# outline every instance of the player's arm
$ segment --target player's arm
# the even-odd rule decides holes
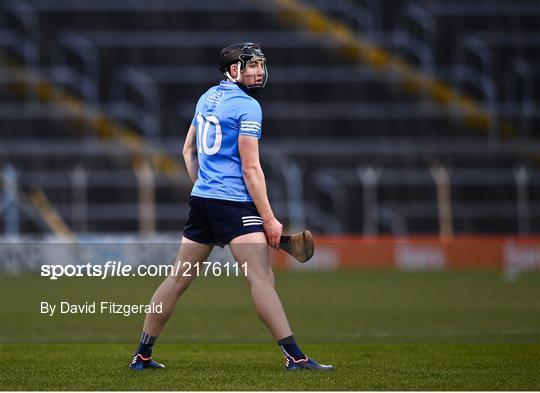
[[[258,139],[251,136],[240,135],[238,141],[239,154],[242,162],[242,172],[245,183],[256,207],[263,220],[263,224],[268,240],[270,246],[279,249],[280,239],[282,232],[282,224],[275,218],[268,199],[265,178],[259,159],[259,152]]]
[[[189,175],[193,182],[195,183],[198,177],[199,164],[198,161],[196,143],[196,127],[192,124],[189,129],[186,137],[183,149],[183,155],[186,167]]]

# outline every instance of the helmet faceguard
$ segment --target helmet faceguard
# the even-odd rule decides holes
[[[230,66],[233,64],[238,64],[239,72],[245,71],[246,68],[249,63],[255,61],[262,61],[263,63],[264,73],[262,82],[249,85],[245,85],[245,87],[250,93],[254,93],[264,88],[268,78],[268,71],[266,65],[266,58],[259,45],[260,44],[246,42],[230,45],[221,50],[219,57],[219,68],[223,75],[229,80],[235,83],[238,83],[238,76],[235,80],[230,74]]]

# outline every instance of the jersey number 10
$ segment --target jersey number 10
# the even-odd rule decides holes
[[[221,146],[222,140],[222,133],[218,118],[212,115],[205,118],[200,112],[197,116],[198,149],[197,147],[198,153],[202,153],[203,152],[207,155],[212,155],[216,154],[219,150]],[[215,131],[214,142],[210,148],[208,145],[208,137],[211,124]]]

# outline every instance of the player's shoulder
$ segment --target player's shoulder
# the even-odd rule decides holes
[[[218,86],[211,86],[200,96],[199,101],[201,101],[205,100],[208,96],[212,94],[217,90]]]
[[[261,107],[259,102],[253,97],[247,94],[245,94],[245,97],[248,105],[256,107],[260,109]]]
[[[244,91],[240,90],[235,96],[235,102],[239,109],[250,111],[261,112],[262,110],[260,104],[256,99],[244,92]]]
[[[217,86],[211,86],[208,90],[203,93],[199,98],[196,105],[196,111],[202,111],[210,105],[215,104],[217,101],[218,103],[220,99],[221,98],[216,96]]]

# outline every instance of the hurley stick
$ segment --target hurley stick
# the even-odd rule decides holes
[[[309,230],[303,230],[305,231],[296,234],[290,235],[282,235],[280,241],[280,248],[291,255],[300,262],[303,263],[307,262],[314,254],[314,247],[313,236]]]

